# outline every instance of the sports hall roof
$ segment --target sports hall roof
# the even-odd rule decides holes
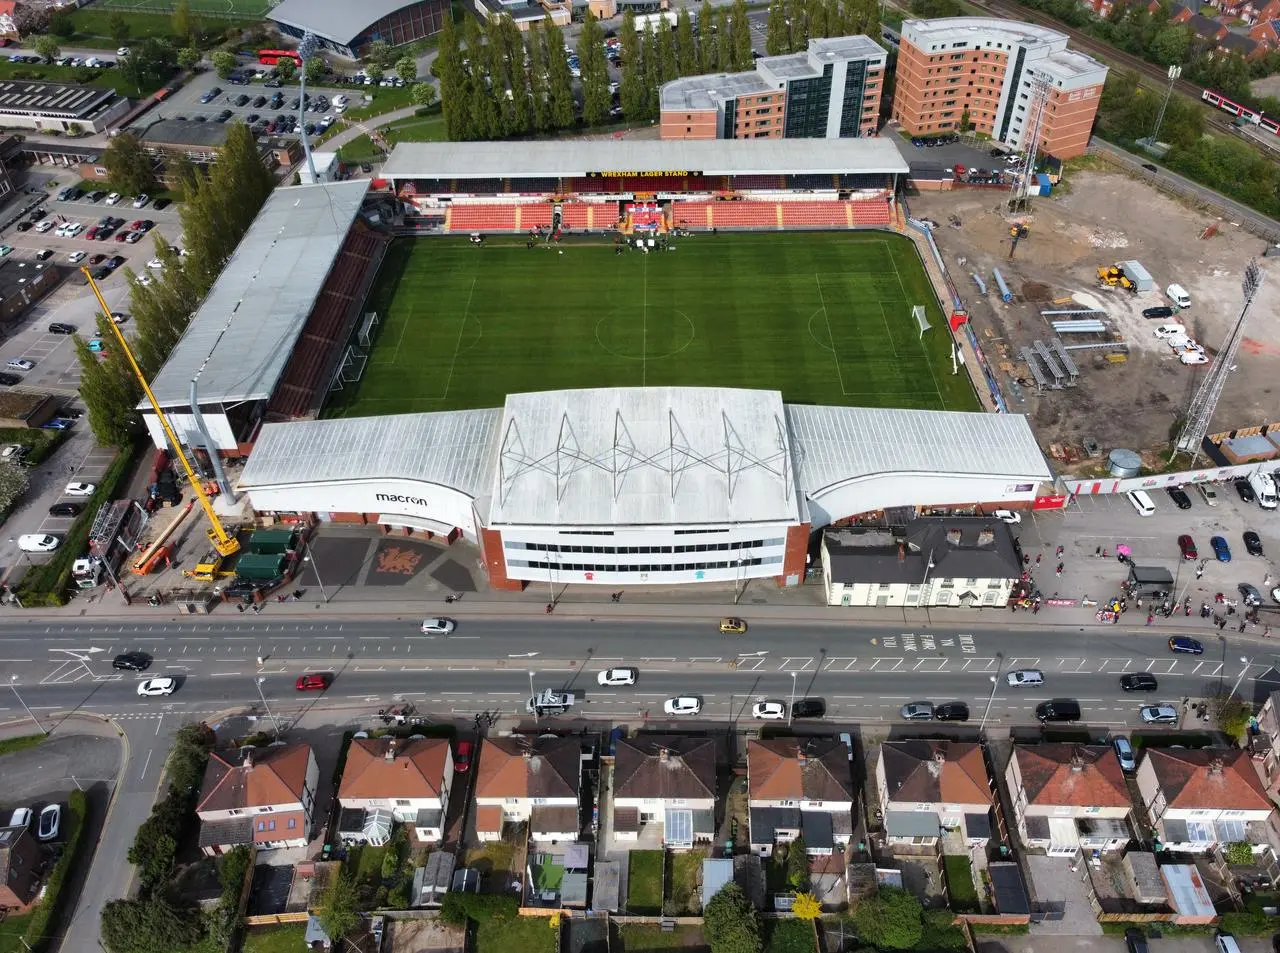
[[[1033,483],[1053,478],[1026,418],[1021,415],[829,406],[787,405],[786,415],[796,463],[797,481],[808,498],[830,487],[868,476],[894,474],[930,474],[1003,476],[1016,483]]]
[[[522,142],[517,149],[504,142],[434,142],[397,144],[381,171],[389,179],[451,179],[583,176],[606,172],[613,176],[652,173],[724,175],[775,174],[907,174],[908,166],[892,138],[845,139],[689,140],[553,140]]]
[[[276,388],[297,339],[362,204],[370,180],[352,181],[280,188],[272,192],[151,385],[160,406],[188,406],[191,379],[199,374],[198,392],[201,403],[227,403],[268,399]],[[143,400],[139,409],[150,410],[150,404]]]
[[[504,409],[496,463],[488,505],[487,525],[595,526],[773,522],[796,522],[800,516],[780,392],[725,388],[651,387],[570,390],[508,395]]]
[[[348,44],[368,27],[383,18],[411,4],[415,0],[361,0],[357,3],[350,0],[281,0],[266,15],[268,19],[311,32],[344,45]]]

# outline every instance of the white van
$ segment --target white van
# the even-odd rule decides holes
[[[1229,934],[1221,933],[1215,936],[1215,948],[1218,953],[1241,953],[1241,949],[1234,937]]]
[[[1127,492],[1126,496],[1140,516],[1146,517],[1155,514],[1155,509],[1154,505],[1149,495],[1144,491],[1139,489]]]
[[[1167,295],[1177,307],[1184,309],[1191,307],[1192,302],[1188,292],[1180,285],[1175,283],[1169,285],[1166,290]]]
[[[1278,504],[1275,484],[1270,475],[1259,470],[1250,475],[1248,481],[1255,493],[1259,506],[1264,509],[1276,509]]]

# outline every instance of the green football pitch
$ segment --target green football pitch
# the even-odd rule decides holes
[[[913,245],[905,238],[881,232],[703,235],[676,241],[675,251],[615,254],[612,244],[566,243],[562,250],[540,243],[530,250],[522,240],[489,239],[479,247],[459,238],[400,239],[390,248],[367,305],[381,320],[362,379],[332,394],[325,416],[356,416],[501,406],[507,393],[556,389],[623,386],[717,386],[780,390],[786,401],[864,406],[967,410],[980,409],[966,373],[952,374],[948,329]],[[911,306],[925,304],[930,327],[922,336]]]
[[[263,17],[272,6],[271,0],[189,0],[189,6],[192,14],[234,18],[245,18],[249,19]],[[175,0],[99,0],[95,7],[126,12],[166,14],[172,13],[175,6]]]

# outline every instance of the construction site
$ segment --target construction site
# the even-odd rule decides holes
[[[1274,418],[1274,382],[1280,374],[1280,337],[1277,332],[1280,279],[1276,258],[1264,258],[1265,242],[1232,224],[1183,205],[1092,158],[1068,172],[1051,197],[1034,197],[1030,206],[1010,215],[1005,197],[992,191],[924,193],[910,199],[912,216],[942,222],[932,231],[1012,413],[1027,413],[1042,445],[1068,473],[1101,464],[1108,450],[1123,447],[1141,451],[1156,463],[1205,373],[1238,320],[1244,303],[1242,280],[1246,263],[1256,258],[1263,274],[1234,364],[1208,432],[1256,426]],[[1183,324],[1186,333],[1156,335],[1158,326]],[[1187,308],[1169,297],[1171,284],[1191,301]]]

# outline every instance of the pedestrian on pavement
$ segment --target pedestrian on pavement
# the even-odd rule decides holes
[[[1149,626],[1153,624],[1154,620],[1154,615],[1149,612],[1146,621],[1146,625]]]
[[[1196,569],[1196,578],[1197,580],[1201,579],[1205,571],[1203,565]]]
[[[1060,562],[1056,568],[1056,575],[1060,577],[1063,574],[1064,564]]]
[[[1221,632],[1225,629],[1226,622],[1226,618],[1224,617],[1219,619],[1218,626]]]
[[[1035,558],[1035,563],[1038,567],[1041,563],[1042,558],[1041,554],[1037,554]]]
[[[1064,547],[1060,544],[1056,549],[1056,554],[1057,558],[1061,558],[1064,553]]]
[[[1246,622],[1242,619],[1239,625],[1238,630],[1240,633],[1244,633],[1246,628]]]
[[[1032,608],[1033,615],[1039,614],[1040,606],[1040,602],[1034,602]]]
[[[1097,546],[1095,550],[1095,557],[1100,557],[1102,554],[1102,550],[1101,546]]]
[[[1264,638],[1270,637],[1271,633],[1271,628],[1269,625],[1264,627],[1264,630],[1262,634]]]

